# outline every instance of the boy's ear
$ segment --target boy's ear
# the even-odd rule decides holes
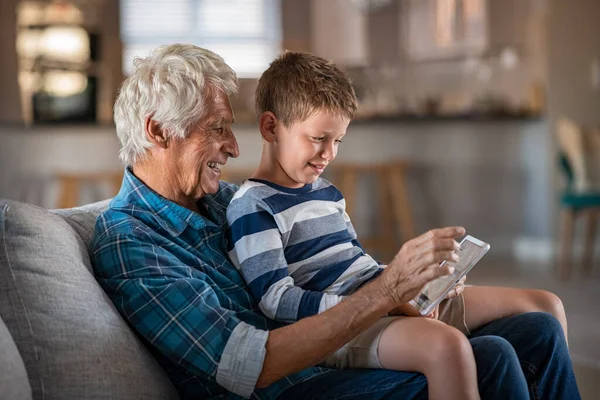
[[[274,142],[276,139],[276,132],[275,134],[277,123],[278,125],[278,120],[276,116],[273,112],[267,111],[263,112],[259,118],[259,128],[263,139],[270,143]]]
[[[168,143],[168,138],[165,131],[162,128],[159,123],[152,119],[152,116],[147,116],[144,121],[144,125],[147,138],[155,145],[162,148],[166,148]]]

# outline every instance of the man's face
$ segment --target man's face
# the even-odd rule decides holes
[[[227,95],[219,90],[215,90],[213,94],[208,97],[206,104],[207,113],[189,133],[188,137],[184,139],[174,139],[171,156],[176,169],[174,176],[177,176],[179,180],[178,185],[187,197],[198,199],[207,194],[213,194],[218,191],[221,170],[230,156],[235,158],[239,156],[239,148],[231,127],[234,120],[233,112]]]
[[[349,118],[324,112],[320,112],[310,116],[305,120],[294,124],[288,129],[280,125],[277,130],[276,156],[281,170],[284,174],[278,174],[281,182],[288,182],[287,187],[300,187],[313,182],[322,174],[329,163],[336,157],[339,144],[347,129],[350,122]]]

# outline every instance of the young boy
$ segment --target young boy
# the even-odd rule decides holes
[[[332,63],[310,54],[287,52],[278,57],[262,75],[256,90],[255,103],[263,145],[261,163],[252,178],[243,183],[231,202],[227,212],[229,227],[229,255],[242,274],[264,314],[273,319],[290,322],[320,313],[334,306],[367,282],[379,275],[384,267],[363,251],[345,208],[344,198],[337,188],[320,176],[337,154],[338,148],[357,107],[355,93],[347,76]],[[421,372],[428,378],[429,398],[464,399],[479,399],[475,360],[467,335],[472,330],[498,318],[529,311],[547,311],[557,316],[566,330],[566,323],[560,300],[548,292],[500,288],[468,287],[461,295],[444,301],[431,319],[394,316],[384,318],[326,359],[323,365],[339,368],[382,368]]]

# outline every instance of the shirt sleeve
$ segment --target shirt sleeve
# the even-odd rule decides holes
[[[229,256],[233,263],[241,272],[252,294],[258,303],[262,312],[269,318],[290,323],[306,317],[318,314],[338,304],[344,297],[325,293],[305,290],[295,285],[294,279],[290,276],[287,262],[285,258],[283,244],[280,232],[275,219],[267,205],[258,200],[250,204],[246,200],[243,204],[239,199],[230,204],[227,212],[228,224],[228,244]]]
[[[367,254],[366,252],[359,241],[357,235],[355,228],[354,228],[350,218],[345,209],[345,201],[344,203],[344,208],[343,217],[346,223],[347,229],[353,239],[352,242],[353,245],[360,248],[363,252],[363,253]],[[375,261],[379,265],[380,269],[384,269],[387,265],[377,260]]]
[[[210,377],[227,390],[244,397],[249,397],[254,390],[264,362],[268,332],[256,328],[240,320],[236,312],[223,307],[211,285],[212,281],[199,269],[186,266],[165,249],[154,244],[145,242],[130,234],[120,234],[97,246],[92,256],[97,278],[122,315],[146,340],[176,364],[196,375]]]
[[[347,229],[352,238],[352,244],[357,247],[358,247],[366,253],[364,249],[358,240],[356,231],[354,228],[350,218],[346,210],[345,209],[345,199],[344,201],[344,206],[343,217],[346,224]]]

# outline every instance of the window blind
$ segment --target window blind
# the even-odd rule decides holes
[[[123,58],[125,74],[131,73],[134,56],[147,56],[150,51],[160,45],[175,43],[189,43],[210,49],[221,55],[240,77],[258,77],[279,52],[281,45],[281,26],[279,8],[279,0],[169,0],[121,0],[121,33],[124,51]]]

